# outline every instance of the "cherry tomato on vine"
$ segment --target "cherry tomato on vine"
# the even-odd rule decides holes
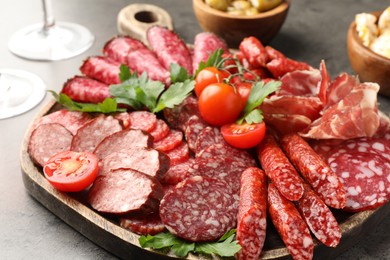
[[[43,168],[44,174],[50,184],[60,191],[69,192],[77,192],[83,190],[92,184],[98,175],[98,157],[94,154],[85,152],[63,151],[52,156],[46,163]]]
[[[203,69],[197,74],[197,75],[195,79],[195,92],[198,97],[199,97],[204,88],[211,84],[216,83],[222,83],[224,78],[228,78],[230,74],[226,71],[217,69],[216,67],[207,67]]]
[[[199,109],[201,115],[205,121],[212,125],[219,126],[233,122],[237,119],[243,108],[241,96],[237,93],[235,91],[233,87],[227,84],[223,83],[215,83],[208,86],[204,89],[199,97],[198,103]]]
[[[262,141],[264,137],[266,130],[266,126],[264,122],[254,124],[248,124],[244,123],[240,125],[235,123],[223,125],[221,128],[221,132],[226,142],[233,146],[237,148],[245,149],[254,147]]]
[[[240,95],[242,99],[243,106],[245,106],[245,104],[248,99],[250,92],[252,88],[252,83],[248,82],[239,82],[241,83],[236,83],[235,86],[237,91]]]

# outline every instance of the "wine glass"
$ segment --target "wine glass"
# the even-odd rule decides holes
[[[3,119],[15,116],[23,113],[31,109],[41,102],[46,93],[45,89],[45,85],[41,78],[34,74],[23,70],[11,69],[0,69],[0,119]]]
[[[61,60],[73,57],[87,50],[94,43],[94,35],[86,28],[78,24],[65,22],[55,22],[54,16],[52,14],[52,9],[51,0],[42,0],[44,20],[43,23],[33,24],[22,29],[13,34],[10,39],[8,45],[10,51],[16,55],[27,59],[48,61]]]

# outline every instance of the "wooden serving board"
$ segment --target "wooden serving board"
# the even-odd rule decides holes
[[[20,158],[24,184],[29,193],[33,197],[54,214],[90,240],[120,258],[127,259],[171,259],[176,257],[167,252],[161,251],[155,251],[141,248],[138,242],[139,236],[119,226],[119,223],[114,219],[109,219],[93,210],[86,202],[86,193],[78,193],[70,194],[60,192],[53,188],[45,178],[42,172],[42,168],[36,166],[32,161],[28,153],[28,142],[35,122],[44,115],[59,109],[55,102],[56,101],[52,101],[42,108],[26,132],[21,148]],[[338,255],[353,245],[372,230],[372,227],[380,223],[390,212],[390,202],[375,210],[370,210],[353,214],[338,210],[333,212],[338,221],[342,232],[342,238],[340,244],[335,248],[331,248],[327,247],[315,240],[315,248],[314,255],[315,259],[329,259]],[[266,241],[261,255],[261,259],[289,259],[291,258],[281,239],[272,225],[271,221],[268,221],[268,227]],[[216,259],[204,255],[200,256],[190,254],[186,259]]]

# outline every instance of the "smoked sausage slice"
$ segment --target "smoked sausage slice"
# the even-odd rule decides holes
[[[150,213],[158,211],[158,206],[163,194],[163,190],[161,184],[154,179],[140,172],[130,169],[120,169],[112,171],[105,175],[99,175],[96,179],[89,192],[88,196],[88,200],[91,206],[96,210],[102,213],[118,215],[124,215],[136,212]]]

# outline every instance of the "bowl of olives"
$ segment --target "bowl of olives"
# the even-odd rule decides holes
[[[231,48],[237,48],[242,39],[249,36],[255,36],[264,44],[268,44],[274,36],[278,33],[284,22],[287,16],[290,4],[290,0],[204,0],[193,0],[193,10],[200,26],[205,31],[212,32],[224,39]]]

